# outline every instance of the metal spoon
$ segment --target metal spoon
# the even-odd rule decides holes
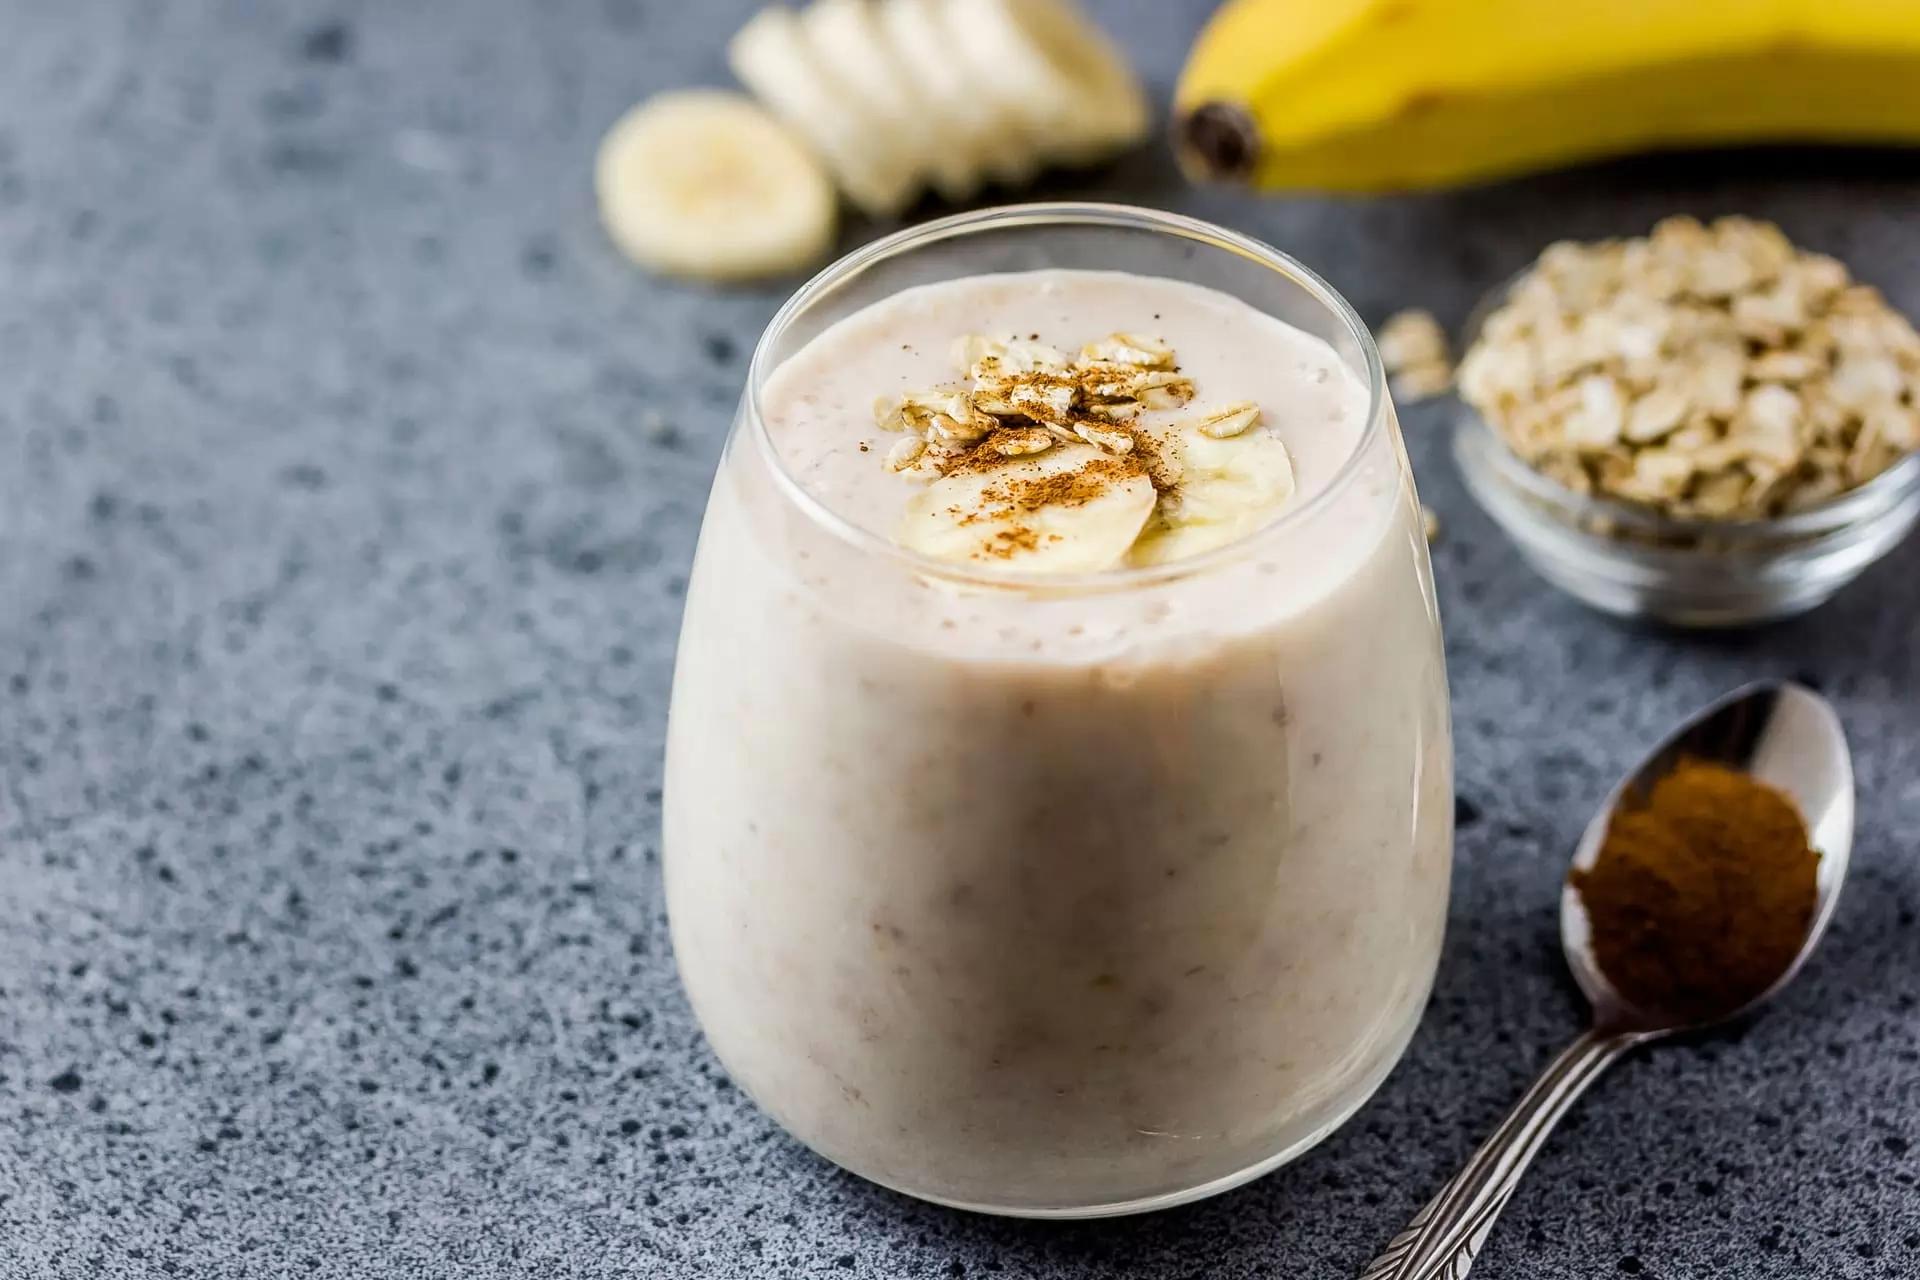
[[[1829,923],[1848,864],[1854,821],[1853,777],[1849,752],[1838,718],[1822,697],[1796,684],[1769,681],[1738,690],[1703,710],[1651,753],[1611,794],[1584,833],[1572,860],[1575,870],[1591,867],[1622,798],[1641,796],[1682,757],[1707,760],[1744,771],[1791,796],[1807,822],[1811,845],[1820,853],[1815,915],[1797,957],[1770,988],[1743,1004],[1684,1024],[1635,1006],[1611,987],[1592,956],[1585,906],[1569,880],[1561,899],[1562,942],[1567,964],[1593,1007],[1592,1026],[1551,1063],[1490,1138],[1363,1273],[1360,1280],[1462,1280],[1526,1169],[1560,1119],[1608,1065],[1637,1045],[1739,1018],[1772,997],[1799,971]]]

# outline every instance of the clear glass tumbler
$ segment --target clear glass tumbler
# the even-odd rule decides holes
[[[1237,233],[1170,214],[1110,205],[1029,205],[964,214],[904,231],[851,254],[799,290],[763,335],[712,492],[688,594],[669,721],[664,827],[669,915],[683,984],[714,1049],[736,1081],[797,1138],[849,1170],[910,1195],[981,1211],[1033,1216],[1097,1216],[1155,1208],[1216,1193],[1292,1159],[1357,1110],[1400,1057],[1426,1002],[1443,934],[1452,840],[1451,740],[1440,634],[1418,504],[1371,337],[1347,304],[1300,263]],[[1046,267],[1093,268],[1192,281],[1232,295],[1326,341],[1369,391],[1368,421],[1336,477],[1244,540],[1182,562],[1071,578],[1028,578],[923,559],[825,509],[784,467],[759,410],[768,374],[826,326],[904,288],[958,277]],[[1099,625],[1111,644],[1045,644]]]

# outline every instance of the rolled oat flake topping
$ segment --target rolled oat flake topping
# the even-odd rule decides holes
[[[954,344],[960,379],[928,389],[880,399],[874,408],[877,426],[905,436],[886,451],[884,465],[928,486],[910,499],[896,539],[920,553],[960,562],[1005,563],[1034,571],[1083,572],[1183,558],[1242,537],[1292,495],[1292,462],[1281,439],[1263,426],[1261,405],[1247,400],[1194,404],[1197,390],[1170,347],[1155,337],[1116,331],[1080,347],[1074,356],[1033,336],[1000,338],[966,334]],[[1186,410],[1177,420],[1158,412]]]

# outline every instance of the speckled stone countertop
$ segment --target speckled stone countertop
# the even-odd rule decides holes
[[[1649,634],[1606,623],[1541,585],[1461,492],[1433,405],[1404,415],[1423,490],[1446,524],[1436,555],[1456,700],[1461,825],[1451,931],[1433,1005],[1408,1057],[1367,1110],[1298,1164],[1219,1200],[1138,1220],[1063,1226],[970,1218],[882,1193],[797,1148],[732,1087],[705,1048],[675,980],[661,901],[658,832],[661,735],[677,619],[701,504],[751,344],[786,287],[719,293],[655,283],[620,262],[595,226],[587,175],[596,134],[634,98],[665,85],[724,80],[718,45],[750,3],[247,3],[243,0],[0,0],[0,1276],[1076,1277],[1348,1277],[1477,1143],[1580,1017],[1558,961],[1552,903],[1565,854],[1605,785],[1674,717],[1754,675],[1800,673],[1835,698],[1856,744],[1861,801],[1854,876],[1822,955],[1775,1011],[1743,1033],[1633,1058],[1597,1088],[1541,1157],[1489,1244],[1475,1277],[1894,1277],[1920,1272],[1920,732],[1920,543],[1909,544],[1815,617],[1737,637]],[[1418,303],[1451,320],[1551,238],[1640,230],[1672,210],[1764,213],[1920,309],[1920,162],[1889,155],[1761,155],[1631,164],[1468,193],[1354,204],[1186,192],[1158,150],[1048,191],[1161,203],[1246,227],[1320,267],[1370,319]],[[1164,92],[1205,4],[1100,3]]]

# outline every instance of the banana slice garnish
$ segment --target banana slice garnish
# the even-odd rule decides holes
[[[1241,539],[1266,522],[1295,492],[1295,479],[1290,457],[1282,441],[1267,429],[1245,425],[1234,434],[1220,438],[1206,430],[1209,424],[1232,426],[1215,416],[1172,432],[1160,447],[1172,455],[1180,479],[1161,499],[1153,519],[1131,548],[1129,563],[1151,565],[1187,558]]]
[[[1066,574],[1096,572],[1123,564],[1156,506],[1156,489],[1140,468],[1090,445],[1057,443],[1041,451],[987,464],[969,463],[932,482],[909,501],[896,538],[909,549],[946,561],[1026,572]]]
[[[810,265],[829,250],[836,226],[836,200],[831,182],[811,153],[778,121],[741,94],[696,90],[661,94],[632,109],[613,126],[601,144],[596,161],[595,182],[603,221],[616,246],[641,265],[673,274],[711,280],[732,280],[783,273]]]

